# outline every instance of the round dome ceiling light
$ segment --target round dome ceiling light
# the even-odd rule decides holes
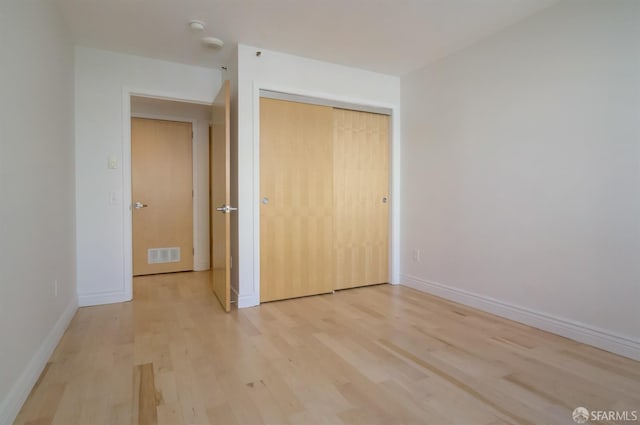
[[[216,49],[221,48],[223,47],[224,43],[221,39],[207,36],[202,38],[202,42],[208,47]]]
[[[188,22],[188,24],[189,28],[193,31],[198,31],[196,32],[203,31],[206,25],[203,21],[196,20],[192,20]]]

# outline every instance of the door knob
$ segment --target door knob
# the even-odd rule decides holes
[[[216,208],[216,210],[226,214],[230,213],[231,211],[235,211],[238,209],[225,204],[224,204],[220,207]]]
[[[133,206],[134,206],[135,209],[139,209],[148,207],[148,205],[140,202],[135,202]]]

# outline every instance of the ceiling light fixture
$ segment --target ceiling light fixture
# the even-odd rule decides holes
[[[213,37],[208,36],[202,38],[202,42],[208,47],[213,48],[222,48],[224,44],[224,43],[221,39]]]
[[[192,20],[188,22],[188,24],[189,28],[193,31],[197,31],[198,32],[203,31],[206,25],[203,21],[196,20]]]

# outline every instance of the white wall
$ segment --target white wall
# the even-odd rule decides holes
[[[640,115],[640,2],[633,0],[599,1],[566,1],[446,59],[402,78],[403,143],[402,178],[402,281],[414,287],[484,308],[561,334],[636,358],[640,357]],[[420,250],[420,263],[413,260],[414,250]]]
[[[0,1],[0,195],[0,360],[0,424],[11,424],[77,308],[75,268],[74,217],[73,116],[73,52],[70,40],[56,9],[49,0]],[[57,296],[53,282],[57,280]]]
[[[131,101],[131,110],[132,116],[161,119],[188,121],[192,122],[194,133],[193,156],[194,206],[193,228],[194,236],[194,270],[199,271],[206,270],[210,267],[209,194],[209,127],[211,115],[211,107],[207,105],[172,101],[134,96]]]
[[[138,94],[202,103],[211,103],[220,86],[220,71],[81,47],[75,47],[75,71],[76,171],[77,261],[78,293],[81,306],[130,300],[131,296],[130,287],[130,271],[126,267],[126,262],[130,260],[130,243],[124,235],[130,233],[130,199],[125,199],[130,188],[126,164],[129,154],[127,148],[129,133],[129,102],[125,94],[128,90]],[[120,159],[120,167],[114,170],[107,168],[107,158],[112,155]],[[110,204],[110,192],[115,192],[117,203]]]
[[[393,144],[392,172],[398,170],[399,158],[399,126],[400,82],[399,78],[285,54],[244,45],[238,45],[238,144],[237,148],[238,168],[238,260],[234,262],[239,268],[239,283],[238,306],[243,307],[259,304],[259,198],[259,114],[258,90],[261,88],[328,99],[341,100],[348,102],[393,108]],[[392,208],[396,211],[399,198],[398,178],[392,188]],[[393,281],[397,281],[397,257],[392,259]],[[393,242],[397,244],[397,217],[395,217],[395,225],[392,231]],[[256,57],[258,49],[263,53]]]

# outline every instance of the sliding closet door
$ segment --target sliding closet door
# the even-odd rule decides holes
[[[389,118],[385,115],[338,109],[334,109],[334,228],[333,234],[335,258],[334,266],[335,288],[341,289],[388,282],[389,230],[389,142]]]
[[[262,98],[260,102],[260,196],[262,200],[260,218],[260,293],[262,302],[330,292],[334,289],[333,274],[333,110],[329,107]]]

